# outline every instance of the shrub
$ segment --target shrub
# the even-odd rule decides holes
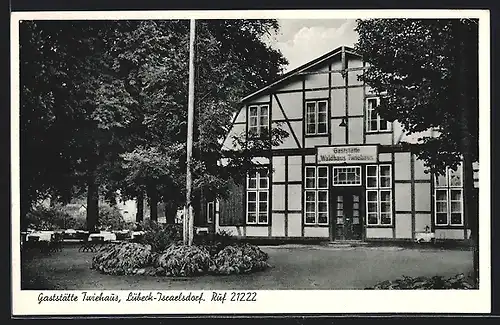
[[[171,245],[165,252],[158,254],[154,262],[154,266],[161,270],[167,276],[190,276],[207,273],[208,270],[212,262],[209,252],[203,247],[197,246]]]
[[[93,257],[91,268],[96,269],[103,273],[108,274],[124,275],[125,274],[136,274],[138,269],[151,265],[153,256],[150,245],[145,245],[137,243],[120,243],[118,244],[110,244],[105,246]]]
[[[366,288],[367,289],[397,290],[407,290],[411,289],[415,290],[438,289],[472,289],[473,287],[466,279],[462,273],[446,279],[440,276],[429,277],[412,277],[404,276],[401,278],[394,281],[384,281],[379,283],[372,287]]]
[[[222,230],[216,233],[217,234],[197,235],[195,238],[195,243],[199,245],[204,246],[209,252],[213,257],[223,249],[228,246],[236,243],[236,239],[233,237],[229,231]]]
[[[256,246],[245,243],[243,244],[232,245],[224,247],[214,258],[214,262],[210,269],[211,272],[217,274],[241,274],[254,272],[266,269],[271,266],[266,262],[268,259],[268,254],[264,252]]]
[[[53,230],[67,228],[72,227],[74,223],[74,218],[66,211],[62,205],[57,204],[57,205],[46,207],[42,205],[37,206],[30,210],[25,217],[27,222],[28,227],[32,228],[36,228],[42,230]]]
[[[153,252],[160,252],[164,251],[169,247],[174,244],[182,242],[182,225],[174,224],[159,224],[153,221],[147,221],[142,223],[142,228],[145,233],[143,237],[140,240],[141,243],[151,245]]]
[[[99,226],[102,228],[109,228],[113,230],[121,230],[126,226],[126,222],[121,214],[119,208],[110,205],[106,203],[99,203]]]

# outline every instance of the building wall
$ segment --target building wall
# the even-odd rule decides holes
[[[245,131],[247,107],[254,103],[270,103],[271,127],[281,127],[289,133],[289,137],[280,145],[273,147],[271,165],[269,196],[270,213],[268,225],[246,226],[240,217],[238,226],[232,226],[226,222],[220,229],[232,229],[238,236],[288,238],[321,238],[328,239],[336,225],[313,227],[304,225],[304,165],[309,164],[316,165],[316,147],[321,146],[353,146],[378,145],[378,154],[376,164],[390,164],[392,169],[392,225],[372,226],[363,225],[363,240],[414,240],[416,232],[431,230],[443,238],[456,239],[465,239],[464,226],[446,227],[436,227],[434,219],[434,187],[432,179],[422,161],[418,160],[412,152],[404,151],[398,145],[405,136],[402,127],[397,121],[391,124],[390,131],[366,132],[366,111],[367,99],[374,96],[373,91],[357,78],[363,73],[363,63],[360,58],[347,52],[342,53],[287,82],[279,88],[251,100],[242,109],[235,119],[235,124],[229,135],[235,135]],[[308,136],[305,131],[305,102],[313,100],[327,100],[328,134]],[[476,163],[475,180],[478,185],[478,167]],[[237,197],[235,202],[245,202],[245,197]],[[366,164],[360,164],[365,178]],[[335,218],[331,209],[329,209],[330,221]],[[347,67],[347,74],[341,71],[342,67]],[[245,214],[245,206],[239,212]],[[345,122],[345,126],[341,126],[341,122]],[[332,168],[329,168],[331,178]]]

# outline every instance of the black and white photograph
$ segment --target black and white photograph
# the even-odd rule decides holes
[[[490,239],[489,11],[473,10],[399,12],[326,10],[278,11],[257,12],[108,12],[12,13],[12,107],[12,243],[13,311],[23,314],[285,313],[392,312],[488,312],[490,305],[489,243]]]

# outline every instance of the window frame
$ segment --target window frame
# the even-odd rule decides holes
[[[332,186],[335,187],[358,186],[362,186],[362,167],[360,166],[333,166],[332,173]],[[349,168],[353,168],[359,170],[359,183],[350,183],[352,184],[346,183],[335,183],[335,171],[337,170],[346,169]]]
[[[433,183],[434,187],[433,194],[433,207],[434,209],[433,214],[433,219],[435,227],[462,227],[465,225],[464,218],[464,201],[463,178],[463,164],[460,164],[457,171],[452,171],[451,167],[446,167],[445,175],[433,175]],[[437,195],[438,191],[444,191],[446,194],[446,212],[447,216],[446,223],[438,223],[438,211],[437,207],[439,202],[444,202],[444,200],[438,200]],[[460,202],[460,223],[452,223],[452,214],[455,212],[452,212],[452,202]],[[458,172],[460,176],[460,185],[451,185],[451,178],[452,174]],[[452,198],[452,191],[460,191],[460,201],[454,200]],[[439,184],[438,179],[444,176],[445,184]]]
[[[329,186],[330,172],[328,166],[305,166],[304,173],[304,204],[304,226],[328,226],[330,221],[330,207]],[[319,222],[319,214],[326,214],[326,222]],[[314,178],[314,187],[307,186],[307,179],[312,179],[310,178]],[[326,203],[326,211],[319,211],[320,202],[322,203]],[[307,177],[307,169],[314,170],[314,177]],[[326,201],[319,201],[320,193],[326,193]],[[308,203],[314,203],[314,211],[308,211]],[[311,214],[314,213],[314,222],[309,222],[307,216]],[[308,199],[308,193],[313,193],[314,198],[314,202],[309,200]],[[326,176],[320,176],[319,169],[326,170]],[[320,179],[326,179],[326,185],[320,186]]]
[[[329,133],[329,102],[327,99],[315,99],[311,100],[306,100],[304,103],[305,106],[304,109],[305,114],[304,119],[305,136],[327,136]],[[325,103],[325,107],[326,111],[325,112],[325,132],[319,132],[319,124],[320,126],[319,117],[319,103]],[[314,104],[314,111],[312,115],[314,115],[314,123],[309,123],[309,117],[310,115],[308,111],[308,104]],[[309,132],[308,125],[314,125],[314,132]]]
[[[269,225],[270,208],[269,199],[270,197],[269,192],[270,188],[269,179],[269,168],[258,168],[247,173],[246,192],[245,216],[245,220],[247,225]],[[266,217],[266,222],[260,221],[260,217],[262,213],[260,210],[260,204],[265,201],[260,201],[260,193],[266,193],[266,201],[265,199],[266,207],[265,213]],[[255,211],[251,211],[255,214],[255,221],[249,221],[250,210],[249,207],[250,203],[255,203]],[[249,198],[250,193],[255,193],[255,201],[250,201]],[[266,186],[261,188],[261,179],[266,178]],[[250,180],[252,180],[255,179],[255,187],[250,187]],[[264,177],[261,175],[262,171],[266,171],[266,176]]]
[[[371,123],[373,120],[371,113],[374,111],[374,107],[370,107],[369,102],[374,99],[376,100],[376,107],[380,106],[380,96],[371,96],[365,98],[365,132],[368,133],[392,132],[392,123],[382,118],[381,118],[380,114],[376,113],[376,125],[377,125],[376,129],[371,129]],[[381,129],[381,121],[386,121],[387,129]]]
[[[394,226],[394,209],[393,178],[393,168],[392,164],[386,164],[382,163],[377,165],[366,165],[365,172],[366,170],[365,180],[366,184],[365,188],[366,200],[365,198],[366,220],[366,226],[378,227],[377,226],[385,227]],[[389,203],[389,209],[390,223],[383,223],[382,213],[382,203]],[[381,181],[382,175],[380,172],[382,168],[380,167],[389,167],[389,171],[388,175],[389,181],[389,186],[382,186]],[[376,213],[369,210],[370,203],[376,203],[377,223],[370,223],[370,215]],[[369,196],[370,191],[376,193],[377,201],[369,201]],[[376,179],[376,186],[368,186],[368,179],[371,178]],[[382,193],[384,193],[389,192],[389,201],[382,201]],[[368,171],[371,168],[375,168],[375,175],[370,175]],[[387,215],[387,212],[383,213]]]
[[[261,137],[266,136],[269,134],[271,122],[270,119],[270,103],[261,103],[259,104],[251,104],[247,106],[247,120],[248,132],[249,136],[253,136],[258,138]],[[263,116],[267,116],[267,125],[260,124],[261,119]],[[262,107],[267,107],[267,115],[262,115],[261,110]],[[251,121],[252,117],[256,118],[257,124],[254,126],[251,125]],[[252,108],[257,108],[257,115],[251,115]],[[267,129],[267,133],[268,134],[264,135],[262,129],[265,127]],[[256,129],[256,133],[252,133],[252,129]]]

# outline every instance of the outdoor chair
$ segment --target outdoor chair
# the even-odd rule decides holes
[[[31,250],[35,248],[39,248],[40,244],[39,237],[35,236],[31,236],[27,238],[23,246],[25,247],[22,247],[26,250]]]
[[[62,251],[63,243],[63,234],[61,233],[55,233],[53,234],[52,234],[50,242],[48,244],[48,248],[49,252],[58,252]]]

